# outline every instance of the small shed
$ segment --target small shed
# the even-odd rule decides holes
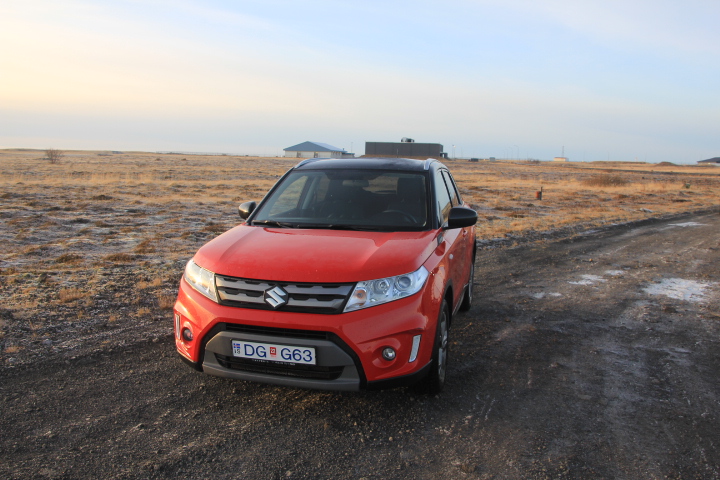
[[[345,151],[346,150],[324,143],[307,141],[302,143],[289,147],[283,149],[285,153],[285,157],[306,158],[317,158],[321,157],[342,158],[349,153]]]
[[[558,162],[567,162],[569,161],[568,157],[562,156],[558,157],[554,157],[553,161]]]

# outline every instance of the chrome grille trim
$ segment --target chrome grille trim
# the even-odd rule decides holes
[[[277,307],[278,311],[290,311],[316,313],[340,313],[348,297],[354,288],[354,284],[314,284],[273,282],[216,275],[216,284],[220,303],[225,305],[272,310],[272,306],[267,303],[264,297],[265,292],[279,286],[289,294],[287,304]]]

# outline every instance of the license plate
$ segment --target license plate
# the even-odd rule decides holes
[[[232,340],[233,355],[237,357],[260,360],[290,363],[316,365],[315,349],[311,347],[304,347],[252,342]]]

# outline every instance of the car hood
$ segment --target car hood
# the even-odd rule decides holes
[[[240,225],[209,242],[198,251],[194,258],[197,264],[218,274],[253,279],[276,281],[325,283],[346,283],[381,278],[408,273],[417,270],[430,255],[437,245],[436,236],[438,231],[408,232],[374,232],[308,229],[295,229],[273,228]]]

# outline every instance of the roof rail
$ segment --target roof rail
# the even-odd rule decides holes
[[[310,158],[303,160],[296,165],[295,164],[295,168],[297,168],[299,167],[315,161],[320,160],[320,158]]]
[[[424,168],[425,170],[429,170],[430,164],[437,160],[433,158],[429,158],[425,160],[424,164]]]

